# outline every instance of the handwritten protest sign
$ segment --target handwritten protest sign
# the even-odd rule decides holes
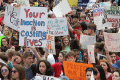
[[[36,76],[31,80],[61,80],[58,78],[56,78],[52,76],[49,76],[41,75],[37,73]]]
[[[65,75],[66,76],[70,79],[75,80],[86,80],[86,72],[85,71],[87,67],[93,67],[93,65],[89,64],[79,63],[71,62],[63,61],[63,63]]]
[[[17,0],[17,4],[22,6],[26,6],[30,7],[29,0]]]
[[[3,23],[8,26],[12,28],[13,29],[18,31],[19,29],[19,20],[20,14],[20,10],[14,7],[15,6],[10,6],[9,4],[5,4],[6,8],[5,9],[5,14]]]
[[[49,31],[48,29],[46,40],[47,38],[47,42],[46,46],[45,51],[51,54],[55,54],[54,55],[56,54],[55,49],[55,39],[53,34],[55,33],[53,31]]]
[[[70,6],[77,7],[78,1],[79,0],[67,0]]]
[[[88,55],[88,64],[95,63],[95,59],[94,52],[94,45],[87,45]]]
[[[113,52],[120,52],[120,33],[104,33],[105,44],[108,50],[108,51]]]
[[[68,0],[62,0],[62,2],[61,2],[53,8],[53,11],[56,17],[64,17],[62,16],[66,14],[71,11],[72,11],[67,1]]]
[[[68,31],[67,22],[66,18],[56,18],[52,19],[48,19],[48,23],[47,24],[48,28],[50,31],[54,31],[54,35],[57,36],[61,36],[68,35]]]
[[[21,7],[20,20],[21,21],[20,25],[20,29],[19,42],[19,46],[29,46],[42,47],[46,47],[46,40],[47,24],[47,8],[43,7]]]
[[[87,45],[94,45],[96,42],[96,37],[94,36],[81,35],[80,40],[81,45],[83,49],[87,49]]]
[[[105,6],[104,9],[104,15],[103,22],[104,20],[103,25],[105,27],[120,27],[120,15],[119,17],[120,13],[120,6],[113,6],[107,7],[109,6]]]

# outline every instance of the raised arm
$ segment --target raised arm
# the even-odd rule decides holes
[[[71,31],[69,32],[73,32],[73,29],[68,21],[67,20],[67,25],[69,30]]]

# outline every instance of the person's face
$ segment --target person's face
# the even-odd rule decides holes
[[[104,71],[107,71],[108,67],[106,63],[104,62],[100,62],[100,65],[103,67]]]
[[[90,80],[91,76],[92,71],[91,73],[91,71],[87,71],[86,74],[86,80]]]
[[[16,58],[16,62],[19,63],[22,61],[21,57],[19,56],[15,56]]]
[[[118,72],[114,72],[112,78],[112,80],[120,80],[120,77]]]
[[[75,52],[76,56],[76,60],[80,59],[79,58],[79,51],[77,51]]]
[[[76,58],[73,57],[75,56],[68,56],[68,59],[67,57],[66,61],[75,62]]]
[[[98,52],[98,48],[95,48],[94,46],[94,53],[97,53]]]
[[[7,46],[8,44],[9,43],[5,40],[7,39],[2,39],[2,42],[3,46]]]
[[[63,61],[63,57],[62,53],[59,53],[58,59],[61,64]]]
[[[87,30],[89,35],[92,33],[92,30],[88,28]]]
[[[18,33],[14,34],[13,38],[14,36],[17,40],[18,38],[18,34],[16,34]]]
[[[74,29],[75,33],[78,35],[80,35],[80,29]]]
[[[104,38],[104,34],[101,32],[100,32],[99,36],[102,40]]]
[[[64,38],[63,42],[65,46],[68,46],[69,41],[68,38]]]
[[[19,74],[17,70],[13,67],[12,70],[12,78],[14,79],[18,79],[19,78]]]
[[[30,67],[33,62],[33,56],[29,56],[25,59],[24,60],[25,64],[28,64]]]
[[[81,20],[82,21],[84,21],[86,19],[82,17]]]
[[[87,61],[88,59],[88,54],[86,53],[84,53],[84,57]]]
[[[110,55],[112,62],[115,62],[116,61],[116,57],[115,53],[111,55]]]
[[[73,22],[78,22],[78,18],[73,18]]]
[[[1,73],[4,78],[7,77],[8,77],[9,71],[7,67],[5,66],[4,65],[1,69]]]
[[[46,66],[44,62],[40,62],[39,67],[39,71],[43,74],[47,73],[46,72],[47,67]]]
[[[8,34],[8,29],[6,27],[4,30],[5,34]]]
[[[30,47],[26,47],[25,50],[26,51],[30,52],[28,51],[30,51]]]

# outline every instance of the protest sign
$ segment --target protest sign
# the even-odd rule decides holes
[[[58,78],[56,78],[52,76],[49,76],[41,75],[37,73],[36,76],[31,80],[61,80]]]
[[[5,4],[6,8],[5,9],[5,14],[3,23],[13,29],[18,31],[19,29],[19,22],[20,24],[19,20],[20,14],[20,10],[14,7],[15,6],[10,6],[9,4]]]
[[[49,31],[48,29],[46,40],[47,38],[47,42],[46,46],[45,51],[51,54],[55,54],[54,55],[56,54],[55,49],[55,43],[54,32],[53,31]]]
[[[42,47],[46,47],[46,40],[47,24],[47,8],[45,7],[21,7],[20,20],[21,21],[20,25],[20,29],[19,42],[19,46],[29,46]]]
[[[95,63],[95,59],[94,52],[94,45],[87,45],[88,55],[88,64]]]
[[[79,0],[67,0],[70,6],[77,7],[78,1]]]
[[[17,0],[17,4],[21,6],[26,6],[30,7],[29,0]]]
[[[78,7],[86,7],[89,1],[90,0],[78,0]]]
[[[113,52],[120,52],[120,33],[104,33],[105,44],[108,50],[108,51]]]
[[[64,17],[62,16],[66,14],[71,11],[72,11],[67,1],[68,0],[62,0],[62,2],[61,2],[56,6],[53,8],[53,11],[56,17]]]
[[[93,65],[89,64],[80,63],[72,62],[63,61],[63,63],[65,75],[66,76],[70,79],[75,80],[86,80],[86,72],[85,71],[87,67],[93,67]]]
[[[111,7],[105,6],[104,8],[104,12],[103,25],[105,27],[120,27],[120,6],[109,6]]]
[[[48,30],[53,31],[49,33],[52,33],[54,30],[54,35],[57,36],[63,36],[68,35],[68,30],[67,23],[67,19],[65,18],[56,18],[52,19],[48,19],[48,21],[47,26]]]
[[[87,49],[87,45],[94,45],[96,42],[96,36],[91,36],[85,35],[81,35],[80,40],[81,45],[83,49]]]

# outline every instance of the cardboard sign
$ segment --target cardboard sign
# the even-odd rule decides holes
[[[19,22],[20,24],[19,20],[20,14],[20,10],[14,7],[15,6],[10,6],[9,4],[5,4],[6,8],[5,9],[5,14],[3,23],[13,29],[18,31],[19,29]]]
[[[109,6],[111,7],[105,6],[104,11],[104,15],[103,22],[104,20],[103,25],[105,27],[120,27],[120,6]]]
[[[95,59],[94,52],[94,45],[87,45],[88,55],[88,64],[95,63]]]
[[[37,73],[36,76],[31,80],[61,80],[58,78],[56,78],[52,76],[49,76],[41,75]]]
[[[47,28],[49,29],[47,30],[54,31],[54,36],[63,36],[68,35],[68,31],[67,22],[66,18],[56,18],[52,19],[48,19]]]
[[[104,33],[105,44],[108,50],[108,51],[113,52],[120,52],[120,33]]]
[[[53,8],[53,11],[56,17],[64,17],[62,16],[66,14],[71,11],[72,11],[67,1],[68,0],[62,0],[62,2],[61,2],[56,6]]]
[[[46,36],[47,42],[46,46],[45,51],[51,54],[55,54],[54,55],[56,54],[55,47],[55,39],[53,33],[54,35],[53,31],[49,31],[48,29],[47,38]]]
[[[63,61],[63,63],[65,75],[66,76],[70,79],[75,80],[86,80],[86,72],[85,71],[87,67],[93,67],[93,65],[89,64],[79,63],[71,62]]]
[[[45,7],[21,7],[20,20],[21,21],[20,25],[20,29],[19,42],[19,46],[29,46],[42,47],[46,47],[46,40],[47,24],[47,8]]]
[[[70,6],[77,7],[78,1],[79,0],[67,0]]]
[[[87,49],[87,45],[94,45],[96,42],[96,36],[91,36],[85,35],[81,35],[80,40],[81,45],[83,49]]]

